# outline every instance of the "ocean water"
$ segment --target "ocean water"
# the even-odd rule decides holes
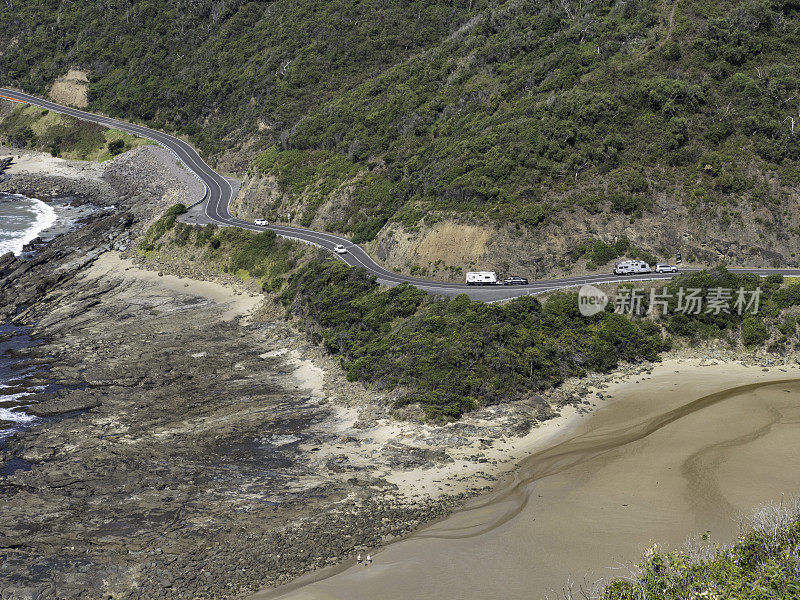
[[[23,246],[34,239],[42,233],[55,225],[59,217],[54,207],[39,200],[18,195],[0,194],[0,256],[9,252],[18,255],[22,253]]]
[[[23,254],[23,246],[37,237],[48,240],[59,234],[75,228],[81,218],[97,210],[95,206],[87,205],[77,207],[71,206],[71,197],[49,203],[19,195],[0,194],[0,256],[10,252],[18,256]],[[0,447],[11,434],[36,424],[38,419],[24,411],[30,404],[32,395],[41,390],[26,384],[27,378],[33,370],[15,355],[13,351],[36,343],[29,337],[27,329],[0,322]],[[0,464],[0,476],[5,475],[4,466]]]
[[[0,323],[0,447],[7,437],[18,431],[34,424],[38,420],[34,416],[27,414],[24,409],[30,405],[29,397],[37,390],[26,384],[26,380],[33,371],[31,367],[25,365],[24,361],[14,355],[14,350],[29,346],[35,342],[29,337],[27,328]]]
[[[26,330],[6,323],[0,323],[0,446],[9,435],[35,423],[36,418],[27,414],[24,409],[28,404],[25,399],[35,390],[30,390],[24,385],[28,371],[20,361],[13,356],[13,350],[31,344]],[[58,215],[53,207],[39,200],[17,195],[0,194],[0,256],[10,252],[18,255],[22,253],[23,246],[57,223]]]

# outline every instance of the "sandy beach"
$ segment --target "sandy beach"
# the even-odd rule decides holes
[[[672,359],[657,365],[651,374],[622,378],[605,390],[608,400],[589,418],[582,417],[520,463],[512,478],[487,495],[473,499],[461,511],[377,552],[372,568],[348,566],[311,575],[283,590],[264,590],[251,600],[274,598],[301,600],[418,598],[524,600],[558,596],[569,580],[581,583],[628,573],[645,548],[656,543],[669,547],[679,547],[688,537],[709,531],[712,542],[731,543],[738,531],[737,515],[749,512],[755,505],[797,492],[800,452],[796,443],[800,418],[800,370],[797,366],[772,368]]]
[[[104,172],[104,164],[92,161],[67,160],[42,152],[12,149],[0,146],[0,157],[11,156],[13,161],[6,171],[8,175],[31,174],[39,174],[44,173],[52,177],[62,177],[79,180],[99,180]]]

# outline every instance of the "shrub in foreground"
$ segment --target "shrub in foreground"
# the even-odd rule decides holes
[[[759,600],[776,599],[787,600],[800,598],[800,502],[796,499],[787,503],[773,504],[760,507],[745,524],[745,533],[729,548],[708,548],[701,554],[685,552],[660,552],[655,547],[647,551],[637,576],[625,580],[617,579],[606,585],[599,596],[600,600],[663,600],[738,599]],[[587,593],[586,599],[598,597]]]

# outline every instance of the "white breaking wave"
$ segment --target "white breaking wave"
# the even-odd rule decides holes
[[[36,238],[40,233],[54,225],[57,219],[57,214],[53,208],[40,200],[31,198],[27,200],[31,201],[30,210],[35,220],[25,229],[19,232],[10,239],[0,241],[0,256],[10,251],[17,255],[22,252],[24,245]]]
[[[35,416],[26,414],[18,410],[16,411],[4,408],[0,408],[0,421],[14,422],[15,423],[24,424],[29,423],[38,419]]]

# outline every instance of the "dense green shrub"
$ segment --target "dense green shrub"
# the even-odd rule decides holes
[[[281,298],[291,312],[299,318],[314,338],[322,342],[329,351],[340,356],[348,377],[388,389],[400,386],[404,391],[397,406],[418,402],[430,418],[437,420],[453,419],[476,407],[508,401],[560,383],[564,378],[591,370],[604,371],[614,368],[621,361],[654,360],[665,346],[656,324],[605,312],[589,319],[579,314],[576,293],[555,293],[543,304],[533,297],[524,297],[499,306],[472,301],[465,294],[450,300],[433,298],[405,284],[386,290],[380,289],[372,276],[338,262],[316,262],[290,278]]]
[[[706,558],[694,559],[684,552],[663,552],[654,547],[647,551],[636,577],[629,580],[615,580],[604,586],[599,600],[669,600],[708,599],[787,600],[800,598],[800,515],[796,501],[789,505],[769,506],[759,509],[751,521],[750,527],[730,548],[711,548]]]
[[[155,247],[156,242],[168,231],[174,227],[178,216],[185,213],[189,209],[183,204],[179,203],[169,208],[162,217],[159,218],[148,230],[139,245],[140,250],[147,252],[152,251]]]
[[[569,258],[574,261],[582,257],[586,257],[587,261],[587,269],[593,270],[615,259],[625,256],[635,259],[643,260],[652,265],[657,262],[657,258],[651,253],[645,250],[633,246],[627,238],[623,236],[610,245],[601,240],[589,241],[578,246],[568,253]]]
[[[115,139],[117,140],[110,141],[107,146],[109,151],[112,156],[115,156],[123,152],[125,148],[125,144],[124,140],[120,139]]]
[[[763,320],[758,318],[755,316],[748,316],[743,319],[741,327],[742,337],[743,343],[747,346],[751,346],[760,344],[767,340],[769,337],[766,326]]]

